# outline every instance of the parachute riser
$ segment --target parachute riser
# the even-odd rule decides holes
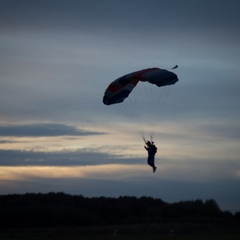
[[[154,143],[152,134],[150,132],[150,139],[151,143]],[[145,141],[145,145],[148,141],[145,139],[144,135],[142,136],[144,143]]]

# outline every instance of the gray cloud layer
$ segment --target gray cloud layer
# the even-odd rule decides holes
[[[80,166],[91,165],[114,164],[145,164],[145,159],[137,158],[139,159],[133,158],[128,159],[122,158],[118,155],[118,156],[111,154],[100,152],[96,149],[81,149],[83,150],[71,151],[49,152],[30,151],[10,150],[0,150],[0,166]]]
[[[47,137],[54,136],[84,136],[91,135],[104,134],[104,133],[89,131],[81,129],[79,129],[73,126],[70,126],[62,124],[30,124],[28,125],[0,125],[0,137],[12,136],[13,137],[36,137],[49,136]]]

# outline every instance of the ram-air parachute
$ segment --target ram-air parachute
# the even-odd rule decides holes
[[[134,116],[136,122],[140,118],[145,119],[144,114],[149,115],[148,109],[153,107],[155,112],[159,112],[161,110],[159,109],[162,99],[162,87],[174,84],[179,80],[176,74],[170,71],[164,69],[156,68],[149,68],[138,71],[130,73],[119,78],[112,82],[108,87],[105,92],[103,99],[103,103],[106,105],[118,104],[126,106],[126,108],[124,111],[128,113],[127,115]],[[137,91],[141,84],[145,86],[143,92]],[[153,119],[149,122],[149,117],[146,123],[142,123],[148,125],[151,121],[151,126],[154,121],[159,121]],[[133,102],[131,98],[133,94],[132,91],[136,87],[136,91]],[[151,137],[154,133],[153,130],[149,130]],[[151,117],[156,119],[156,114]],[[171,69],[175,69],[178,67],[177,65]],[[144,138],[144,133],[142,133],[142,134]],[[129,99],[129,102],[126,101]]]

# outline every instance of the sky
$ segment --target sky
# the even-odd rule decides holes
[[[240,2],[236,0],[88,0],[41,0],[0,0],[0,194],[62,192],[90,197],[101,196],[113,197],[126,196],[148,196],[161,199],[167,202],[201,199],[215,199],[222,210],[234,212],[240,211],[240,80]],[[105,90],[112,81],[125,74],[150,67],[157,67],[174,71],[180,80],[174,85],[160,89],[156,87],[155,92],[144,95],[146,84],[138,85],[126,101],[121,105],[105,106],[102,101]],[[144,131],[146,139],[151,128],[154,134],[154,141],[158,148],[155,160],[158,169],[154,174],[146,162],[147,155],[141,135]],[[151,108],[143,102],[153,100]],[[171,70],[177,64],[179,68]]]

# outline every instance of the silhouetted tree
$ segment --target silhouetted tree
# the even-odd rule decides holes
[[[211,199],[204,202],[202,200],[188,201],[184,201],[170,204],[165,202],[160,199],[156,199],[149,197],[143,197],[139,198],[126,196],[121,196],[117,198],[98,197],[92,198],[86,198],[81,195],[77,196],[73,196],[62,193],[32,194],[34,193],[5,195],[0,195],[0,207],[1,221],[0,228],[6,228],[11,227],[15,228],[26,227],[48,227],[71,226],[85,226],[108,225],[131,224],[166,223],[229,223],[240,223],[240,213],[237,213],[233,216],[229,211],[222,212],[215,201]]]

